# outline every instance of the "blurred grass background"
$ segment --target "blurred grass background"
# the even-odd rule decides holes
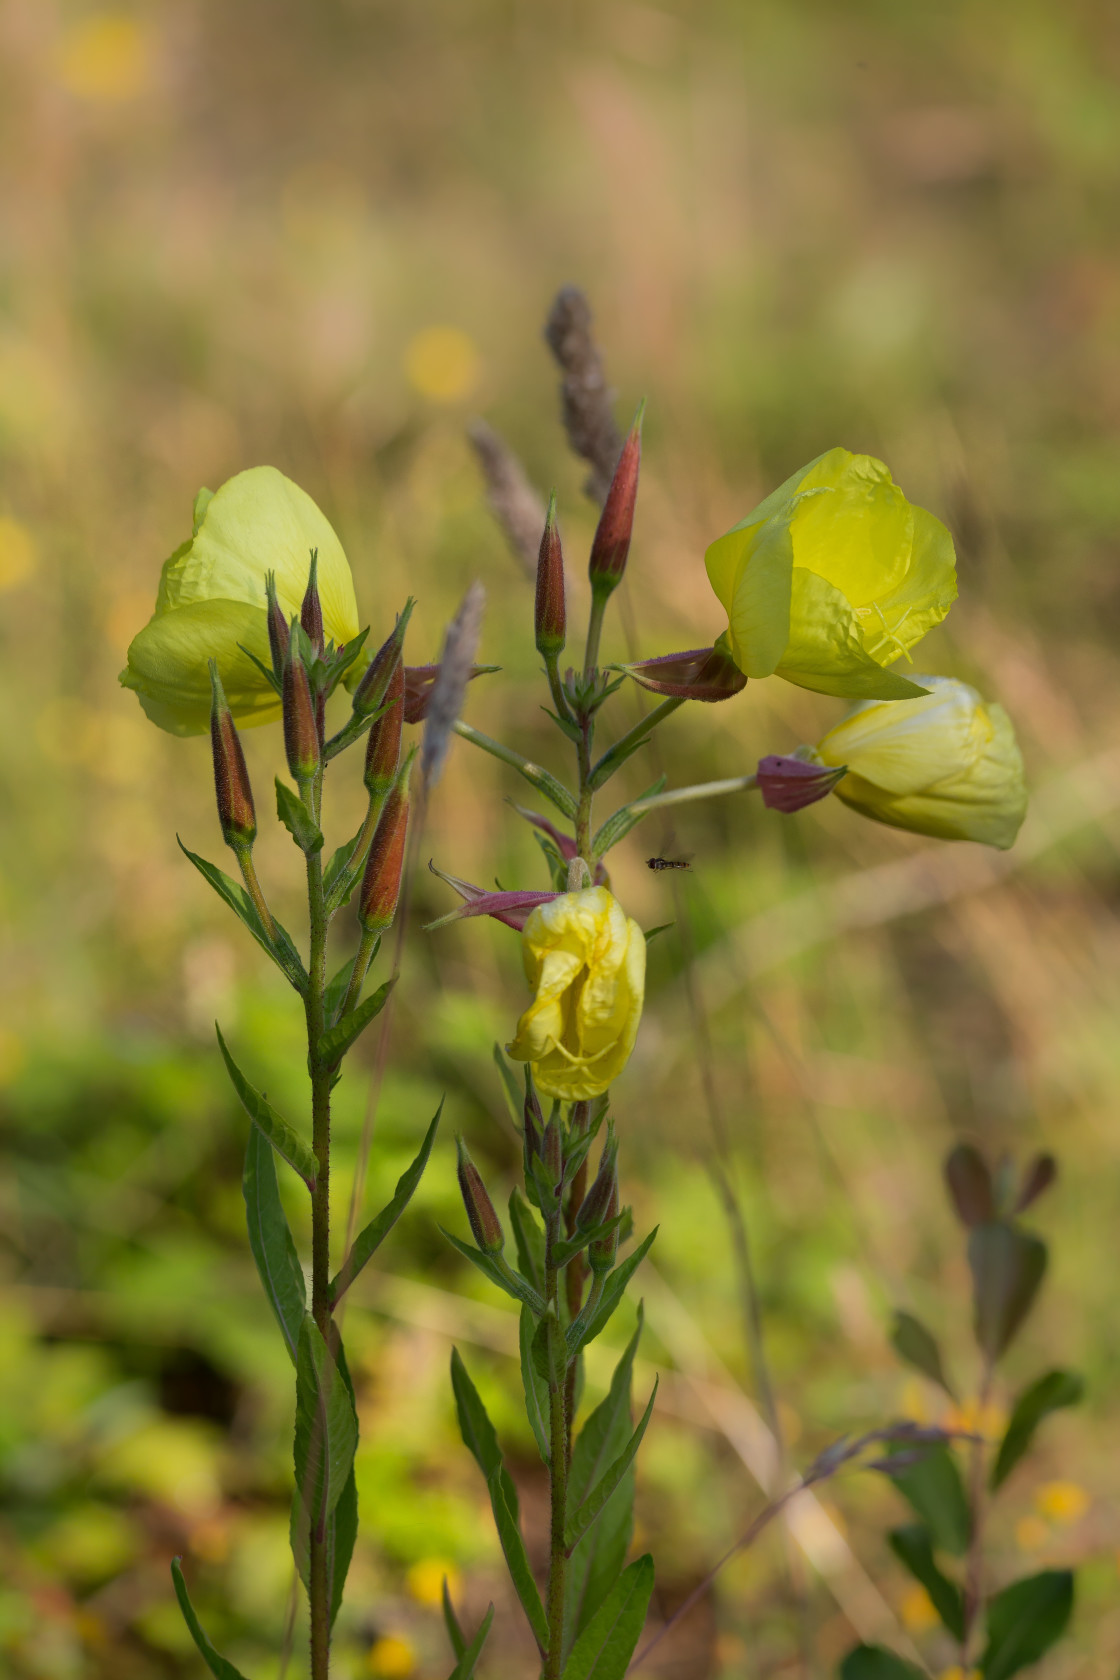
[[[1034,1221],[1053,1246],[1051,1279],[1008,1377],[1067,1362],[1088,1372],[1087,1406],[1047,1424],[1037,1459],[1017,1473],[992,1530],[996,1577],[1067,1560],[1081,1572],[1074,1636],[1047,1660],[1047,1676],[1114,1674],[1120,1654],[1118,1175],[1120,471],[1120,22],[1106,3],[733,0],[410,0],[155,0],[111,10],[64,0],[1,0],[0,50],[0,707],[0,988],[0,1668],[16,1680],[168,1680],[200,1671],[171,1597],[167,1559],[180,1550],[212,1637],[253,1677],[276,1677],[289,1588],[290,1372],[251,1267],[238,1187],[245,1128],[213,1049],[217,1015],[257,1080],[298,1112],[305,1082],[295,1001],[183,860],[174,838],[218,858],[207,743],[160,737],[114,680],[199,486],[269,460],[313,493],[341,532],[376,640],[410,591],[419,596],[409,656],[433,659],[452,605],[476,575],[490,592],[483,651],[504,673],[473,685],[467,716],[555,764],[530,635],[530,590],[487,513],[464,425],[485,413],[560,497],[575,622],[594,513],[564,447],[541,322],[558,284],[588,289],[624,424],[640,396],[650,399],[629,600],[645,654],[700,644],[722,628],[702,570],[703,547],[801,463],[836,443],[884,456],[910,497],[946,518],[958,539],[962,598],[918,663],[973,680],[1014,713],[1037,797],[1018,847],[1005,859],[880,831],[832,801],[785,820],[740,797],[650,821],[611,860],[616,890],[647,928],[679,917],[672,884],[642,866],[662,846],[697,854],[682,887],[765,1305],[768,1344],[795,1463],[841,1432],[937,1410],[937,1396],[903,1373],[885,1341],[891,1306],[919,1310],[942,1335],[969,1392],[967,1269],[938,1181],[941,1156],[962,1135],[998,1153],[1054,1148],[1063,1176]],[[435,1603],[445,1569],[472,1613],[499,1599],[489,1676],[529,1671],[480,1486],[455,1433],[445,1372],[457,1336],[512,1442],[532,1535],[544,1498],[519,1405],[509,1316],[443,1245],[435,1220],[459,1227],[449,1135],[462,1127],[494,1185],[510,1185],[516,1157],[489,1057],[521,999],[515,942],[504,928],[476,925],[411,937],[369,1194],[388,1193],[444,1090],[448,1128],[414,1208],[355,1292],[346,1323],[361,1398],[363,1530],[336,1646],[338,1676],[438,1677],[449,1667]],[[760,1505],[741,1455],[751,1422],[730,1249],[705,1165],[710,1146],[676,928],[652,947],[648,1015],[617,1106],[638,1225],[662,1224],[647,1294],[647,1361],[671,1372],[639,1477],[639,1535],[659,1559],[655,1617],[669,1614]],[[954,1661],[881,1540],[897,1498],[868,1475],[828,1486],[805,1592],[818,1673],[828,1673],[855,1635],[906,1630],[935,1674]],[[731,1565],[649,1674],[737,1677],[800,1671],[785,1552],[776,1536]],[[776,682],[672,719],[658,745],[673,780],[735,774],[824,730],[839,707]],[[541,885],[540,857],[505,805],[513,779],[458,745],[433,807],[424,850],[458,875]],[[298,927],[295,859],[286,839],[266,832],[257,854],[274,903]],[[342,1190],[362,1123],[367,1083],[357,1066],[339,1093]],[[247,740],[262,811],[280,747],[274,728]],[[334,835],[355,817],[357,768],[336,774]],[[444,889],[424,878],[413,925],[449,907]],[[604,654],[627,651],[615,614]]]

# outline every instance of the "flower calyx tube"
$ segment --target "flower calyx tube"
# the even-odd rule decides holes
[[[368,935],[385,931],[395,918],[404,866],[409,812],[408,790],[415,748],[403,764],[383,807],[371,842],[358,898],[358,918],[364,933]]]
[[[505,1246],[505,1235],[501,1222],[481,1177],[468,1152],[461,1136],[457,1136],[457,1178],[469,1223],[477,1244],[482,1253],[492,1257],[501,1255]]]
[[[284,668],[282,683],[283,729],[286,756],[290,772],[301,788],[314,777],[320,764],[321,745],[317,703],[311,685],[306,664],[301,656],[297,638],[293,636]]]
[[[416,724],[426,720],[431,702],[434,688],[441,668],[439,663],[405,668],[405,698],[404,721],[409,724]],[[500,670],[499,666],[474,664],[467,681],[473,680],[483,674],[490,674]]]
[[[384,695],[378,703],[387,707],[369,726],[364,771],[364,784],[372,800],[384,799],[395,781],[399,765],[404,719],[404,668],[398,656],[389,672]]]
[[[225,843],[239,855],[251,849],[257,834],[255,806],[242,745],[222,685],[216,662],[211,659],[209,668],[212,687],[211,734],[216,800],[220,825]]]

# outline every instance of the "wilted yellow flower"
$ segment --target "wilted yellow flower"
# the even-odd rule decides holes
[[[886,669],[945,616],[957,593],[952,538],[940,520],[909,503],[880,460],[836,448],[817,458],[778,488],[738,525],[707,548],[706,565],[712,587],[728,614],[730,650],[748,679],[776,674],[807,689],[852,698],[900,699],[917,693],[916,685]]]
[[[1026,812],[1027,796],[1022,759],[1010,719],[1000,706],[986,703],[969,684],[943,677],[915,678],[928,691],[921,698],[891,702],[862,702],[818,743],[817,750],[824,764],[848,766],[848,774],[836,785],[835,795],[863,814],[886,824],[939,838],[976,840],[1005,850],[1013,844]]]
[[[645,937],[635,921],[629,919],[608,890],[600,886],[563,894],[531,911],[522,933],[523,962],[535,999],[518,1023],[516,1037],[507,1048],[512,1059],[529,1062],[538,1088],[544,1095],[570,1101],[590,1099],[604,1092],[625,1066],[635,1041],[643,1003],[645,976]]]
[[[194,535],[164,563],[153,618],[131,643],[121,685],[135,690],[150,720],[178,736],[201,733],[209,728],[211,691],[207,660],[215,658],[234,718],[240,726],[263,724],[281,716],[280,698],[243,648],[270,667],[264,575],[274,571],[279,605],[287,617],[298,616],[308,579],[311,550],[318,551],[318,585],[326,633],[339,646],[358,634],[358,618],[352,575],[338,536],[311,498],[276,469],[263,465],[237,474],[215,493],[200,491],[194,503]]]

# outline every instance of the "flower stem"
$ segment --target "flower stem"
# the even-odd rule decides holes
[[[743,791],[753,791],[759,787],[757,775],[753,773],[747,776],[720,780],[673,789],[635,801],[627,809],[634,815],[643,815],[653,810],[682,803]]]
[[[269,938],[275,942],[276,928],[257,875],[250,847],[240,846],[234,850],[246,888]]]
[[[340,1020],[351,1012],[358,1002],[369,967],[381,936],[375,931],[364,930],[362,934],[344,1001],[339,1016]]]
[[[591,791],[595,791],[603,785],[647,737],[648,733],[685,703],[679,696],[666,699],[616,742],[599,760],[591,770],[588,786]]]
[[[565,1538],[569,1453],[568,1439],[570,1424],[566,1395],[567,1374],[559,1381],[549,1381],[550,1456],[550,1554],[546,1610],[549,1638],[541,1680],[560,1680],[562,1665],[567,1562]],[[546,1236],[546,1300],[560,1317],[559,1273],[552,1260],[554,1246],[559,1236],[560,1217],[554,1214],[549,1221]]]
[[[462,738],[516,769],[527,781],[541,792],[569,819],[575,819],[577,803],[570,791],[545,769],[460,719],[453,726],[453,731]]]
[[[586,680],[595,669],[598,663],[601,634],[609,592],[605,593],[598,589],[593,589],[592,599],[589,617],[583,675]]]

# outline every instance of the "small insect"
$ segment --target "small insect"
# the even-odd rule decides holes
[[[658,871],[676,869],[689,869],[692,857],[696,854],[690,853],[677,859],[654,856],[647,860],[647,867],[651,870]]]

